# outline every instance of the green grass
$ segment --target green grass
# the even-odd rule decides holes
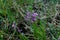
[[[45,1],[42,0],[38,1],[40,0],[35,1],[37,0],[0,0],[0,40],[58,40],[58,39],[60,35],[60,20],[57,19],[56,20],[57,15],[56,15],[57,13],[60,17],[59,13],[60,9],[59,11],[60,5],[59,7],[60,3],[59,5],[60,1],[58,0],[43,0]],[[36,21],[32,23],[31,21],[27,21],[23,18],[26,16],[27,11],[32,12],[37,12],[39,15]],[[18,32],[17,29],[18,28],[22,27],[20,28],[22,28],[24,24],[26,26],[27,24],[27,28],[28,28],[30,29],[25,29],[28,31],[25,33],[23,33],[25,30],[23,32]],[[15,22],[16,26],[15,30],[13,27],[12,29],[12,27],[13,22]],[[58,20],[58,22],[56,21]],[[22,25],[20,25],[21,23]]]

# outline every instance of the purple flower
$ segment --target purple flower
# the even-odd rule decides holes
[[[25,17],[25,20],[30,20],[31,16],[30,14],[32,13],[28,12],[27,13]]]
[[[37,18],[33,17],[31,19],[32,22],[36,21],[36,19]]]
[[[26,20],[30,21],[31,19],[32,22],[36,21],[36,17],[39,15],[36,13],[27,12],[27,16],[26,14],[25,19]]]
[[[37,13],[33,13],[32,16],[31,21],[32,19],[32,22],[36,21],[36,16],[38,16],[38,14]]]
[[[32,16],[35,17],[39,15],[37,13],[33,13]]]

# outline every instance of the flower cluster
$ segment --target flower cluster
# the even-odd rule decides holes
[[[29,20],[33,22],[37,20],[36,17],[39,15],[36,13],[27,12],[25,18],[25,19],[29,21]]]

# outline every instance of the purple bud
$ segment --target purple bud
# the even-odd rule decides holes
[[[26,16],[27,19],[32,18],[30,16]]]
[[[23,30],[18,29],[18,32],[21,32]]]
[[[12,27],[15,27],[14,23],[13,25],[12,23]]]
[[[12,25],[12,26],[15,30],[16,26],[15,20]]]

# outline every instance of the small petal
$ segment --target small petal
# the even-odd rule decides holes
[[[32,22],[36,21],[36,19],[37,18],[33,17],[31,19]]]
[[[37,13],[33,13],[32,16],[35,17],[39,15]]]
[[[12,24],[12,28],[13,27],[16,25]]]

